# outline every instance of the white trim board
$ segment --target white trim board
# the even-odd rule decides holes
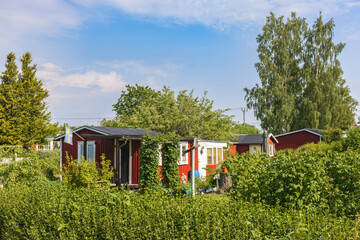
[[[320,137],[322,137],[322,134],[319,134],[311,131],[307,129],[299,129],[301,130],[296,130],[294,131],[281,134],[275,136],[275,137],[279,137],[292,134],[300,132],[305,131],[314,135],[316,135]]]
[[[73,131],[73,132],[77,132],[82,130],[85,129],[98,133],[104,135],[108,135],[107,133],[103,132],[100,131],[92,128],[88,126],[83,126],[78,128],[74,130]],[[54,138],[55,141],[60,139],[66,136],[64,135],[66,134],[63,134],[59,136]]]

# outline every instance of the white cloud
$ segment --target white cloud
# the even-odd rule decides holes
[[[44,66],[44,70],[39,70],[37,73],[37,77],[43,81],[48,89],[52,90],[58,87],[64,87],[89,89],[94,88],[104,93],[111,92],[116,92],[124,89],[126,84],[127,83],[123,80],[123,76],[115,72],[111,72],[107,74],[97,72],[93,71],[87,71],[83,73],[78,73],[66,74],[60,67],[55,65],[56,64],[48,63]]]
[[[50,0],[0,0],[0,43],[8,43],[26,36],[26,38],[38,36],[55,36],[63,33],[64,30],[78,28],[86,19],[85,14],[81,13],[76,6],[66,1]]]
[[[249,24],[263,22],[265,17],[272,11],[277,14],[286,15],[293,11],[297,12],[300,16],[317,15],[321,10],[326,15],[330,14],[337,15],[350,10],[354,7],[359,6],[357,2],[352,0],[320,0],[316,1],[310,0],[216,0],[125,0],[105,0],[100,2],[93,0],[77,0],[78,3],[88,7],[93,7],[101,5],[107,5],[118,9],[124,12],[154,19],[164,19],[171,20],[182,23],[199,23],[208,26],[222,28],[242,24]]]
[[[150,66],[146,65],[145,64],[144,62],[140,61],[133,61],[135,60],[126,61],[112,60],[114,61],[100,62],[101,61],[96,62],[96,64],[102,67],[106,67],[119,70],[126,73],[135,73],[139,75],[152,75],[161,77],[165,77],[167,76],[167,72],[165,70]]]

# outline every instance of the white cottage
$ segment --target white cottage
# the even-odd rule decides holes
[[[200,177],[205,177],[206,175],[206,170],[203,168],[209,168],[216,169],[216,167],[219,163],[223,161],[223,153],[225,148],[226,150],[227,146],[227,142],[220,141],[202,140],[198,140],[198,144],[201,146],[198,149],[199,156],[198,154],[199,166],[198,164],[199,173]]]

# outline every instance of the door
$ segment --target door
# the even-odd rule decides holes
[[[129,142],[122,146],[119,152],[120,152],[120,168],[118,169],[119,173],[120,183],[124,184],[125,183],[129,183]],[[124,142],[124,141],[120,141],[120,146],[125,143]]]

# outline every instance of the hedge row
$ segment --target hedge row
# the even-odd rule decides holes
[[[346,217],[332,215],[328,211],[320,210],[311,207],[300,210],[283,208],[279,206],[271,206],[261,203],[250,203],[240,200],[235,200],[227,195],[215,196],[199,196],[195,199],[166,197],[162,195],[142,195],[116,190],[82,189],[72,190],[61,187],[58,181],[46,184],[38,184],[13,186],[0,190],[0,239],[175,239],[238,239],[281,238],[302,237],[314,239],[341,239],[358,238],[360,229],[358,219],[352,220]]]
[[[333,212],[341,215],[343,212],[349,216],[354,215],[360,211],[359,201],[360,197],[360,154],[354,151],[340,152],[331,151],[321,152],[310,152],[292,151],[278,151],[273,159],[265,155],[253,154],[232,155],[232,160],[226,163],[229,170],[232,176],[234,196],[245,200],[262,201],[270,205],[274,205],[278,204],[285,207],[293,207],[314,206],[322,208],[328,208]]]

